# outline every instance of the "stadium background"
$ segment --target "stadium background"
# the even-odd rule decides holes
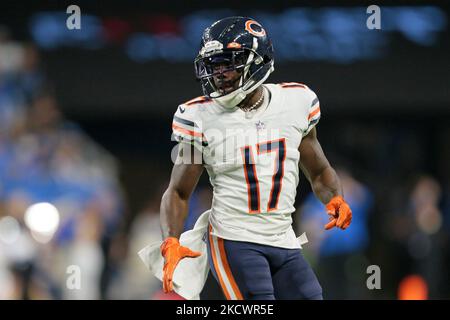
[[[171,119],[178,104],[201,94],[193,73],[193,61],[202,29],[221,17],[232,15],[252,16],[263,24],[272,38],[275,49],[275,70],[268,82],[303,82],[319,95],[323,116],[318,126],[319,138],[326,153],[341,175],[347,197],[354,211],[354,223],[346,233],[335,231],[324,233],[321,227],[326,219],[323,208],[311,195],[309,186],[303,176],[299,186],[294,224],[297,231],[306,231],[311,242],[304,247],[305,254],[318,274],[326,299],[400,299],[415,298],[446,299],[450,298],[450,253],[449,242],[450,220],[450,93],[450,10],[436,2],[394,2],[381,7],[381,30],[368,30],[366,24],[368,3],[353,1],[324,1],[319,8],[313,1],[247,1],[230,6],[230,1],[138,1],[134,2],[110,1],[42,1],[31,3],[9,1],[0,6],[0,299],[177,299],[175,295],[165,295],[135,253],[147,244],[160,239],[158,210],[161,195],[168,182],[171,165]],[[193,225],[196,216],[210,206],[211,192],[205,173],[193,197],[186,229]],[[49,231],[41,223],[52,215],[43,209],[30,213],[30,205],[50,201],[59,211],[59,224]],[[66,7],[76,3],[81,9],[81,30],[68,30]],[[366,286],[369,265],[378,265],[381,271],[381,290],[369,290]],[[80,266],[82,289],[70,290],[71,266]],[[214,281],[207,282],[202,298],[220,299],[221,295]],[[37,222],[24,213],[38,215]]]

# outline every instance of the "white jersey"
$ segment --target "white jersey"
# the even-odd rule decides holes
[[[202,150],[204,165],[208,172],[213,189],[213,199],[210,218],[213,234],[225,239],[250,242],[286,248],[299,248],[292,226],[292,214],[295,210],[294,204],[299,177],[299,146],[303,137],[318,123],[320,116],[319,102],[316,94],[305,85],[297,83],[264,84],[265,101],[270,101],[253,112],[247,113],[238,108],[228,110],[204,97],[199,97],[179,106],[175,114],[172,126],[175,139],[180,142],[190,142]]]

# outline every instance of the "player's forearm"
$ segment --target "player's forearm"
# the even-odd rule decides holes
[[[185,199],[175,190],[169,187],[164,194],[161,201],[160,213],[160,217],[162,234],[164,239],[168,237],[174,237],[179,238],[183,230],[185,221],[188,211],[188,199]]]
[[[311,177],[311,184],[313,191],[318,199],[323,203],[326,204],[334,197],[339,195],[343,195],[343,192],[339,177],[338,176],[335,171],[331,166],[327,166],[321,173],[314,177]]]

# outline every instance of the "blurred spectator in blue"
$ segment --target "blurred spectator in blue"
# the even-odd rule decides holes
[[[334,228],[325,232],[324,225],[329,222],[325,207],[311,192],[306,198],[300,210],[299,225],[298,230],[306,232],[310,242],[304,246],[305,253],[313,264],[316,264],[315,268],[324,291],[324,299],[343,299],[358,296],[361,284],[365,286],[365,280],[360,278],[366,275],[367,260],[364,253],[368,247],[370,239],[369,237],[368,222],[373,203],[373,197],[371,192],[368,188],[351,176],[347,170],[340,168],[336,170],[341,180],[345,197],[353,212],[353,218],[351,226],[344,231]]]
[[[25,82],[13,81],[8,83],[14,90],[5,90],[4,97],[15,90],[31,96],[31,104],[27,106],[20,129],[11,134],[12,130],[0,135],[0,203],[4,203],[4,214],[13,218],[23,225],[23,215],[29,206],[38,202],[49,202],[57,207],[60,217],[59,227],[50,243],[40,244],[32,248],[33,254],[29,254],[26,267],[14,268],[15,278],[22,288],[22,298],[37,298],[41,297],[83,299],[100,299],[107,289],[108,257],[109,243],[119,224],[124,210],[122,192],[118,179],[117,165],[111,155],[87,137],[77,125],[66,120],[60,112],[55,98],[51,91],[31,92],[37,76],[30,75]],[[75,291],[66,290],[66,268],[70,265],[78,265],[83,271],[84,289]],[[10,99],[12,110],[19,105],[19,99]],[[0,90],[0,101],[3,94]]]

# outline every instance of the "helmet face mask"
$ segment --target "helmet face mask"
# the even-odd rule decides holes
[[[244,50],[229,50],[221,53],[217,53],[213,55],[210,55],[202,57],[198,57],[195,61],[196,71],[196,75],[199,80],[205,77],[211,77],[218,76],[224,72],[242,69],[245,65],[247,58],[246,54]],[[225,69],[220,70],[220,66],[225,66]]]
[[[216,22],[205,30],[202,39],[200,51],[194,62],[196,77],[201,83],[204,95],[216,100],[220,104],[226,107],[233,108],[251,92],[264,82],[273,70],[273,49],[272,44],[265,31],[259,23],[250,18],[242,17],[229,17]]]
[[[251,54],[250,50],[244,49],[238,50],[226,50],[222,52],[203,57],[199,56],[195,61],[196,77],[202,84],[205,95],[215,98],[228,94],[237,89],[248,81],[252,76],[251,72],[249,72],[251,66],[255,63],[257,59],[261,60],[258,54],[254,52]]]

